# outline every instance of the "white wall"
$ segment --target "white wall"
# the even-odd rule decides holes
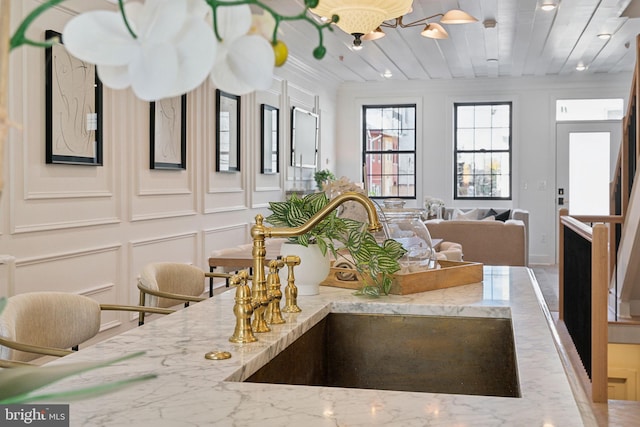
[[[443,199],[448,206],[463,207],[475,206],[509,208],[514,207],[530,210],[530,262],[547,264],[555,261],[555,226],[556,222],[555,201],[555,99],[604,98],[624,98],[626,102],[631,81],[631,74],[601,75],[583,75],[569,76],[457,80],[442,80],[401,82],[391,81],[371,83],[345,83],[339,89],[337,113],[339,131],[336,136],[336,144],[340,149],[337,165],[337,172],[354,180],[361,181],[361,107],[366,104],[417,103],[418,125],[417,164],[423,167],[417,167],[417,203],[421,204],[425,195]],[[453,102],[468,102],[472,101],[513,101],[513,141],[512,178],[513,200],[509,202],[475,201],[453,201]]]
[[[45,165],[45,76],[44,49],[20,48],[10,55],[9,118],[19,126],[10,131],[5,163],[5,184],[0,201],[0,255],[15,256],[15,263],[3,264],[0,269],[0,296],[32,291],[55,290],[89,295],[104,303],[137,304],[136,276],[146,263],[154,261],[187,262],[208,270],[208,255],[214,250],[250,241],[249,229],[257,213],[267,213],[268,200],[281,200],[287,187],[290,138],[290,110],[293,105],[321,114],[321,153],[332,164],[335,155],[332,146],[335,129],[335,84],[317,79],[296,66],[296,60],[278,70],[270,90],[243,96],[241,100],[241,173],[215,173],[215,89],[208,81],[187,96],[187,170],[149,170],[149,103],[140,101],[129,91],[104,90],[104,166]],[[281,146],[281,174],[265,175],[260,174],[260,106],[263,102],[280,108]],[[75,11],[105,6],[103,1],[71,0],[62,7],[49,11],[33,25],[30,36],[35,39],[42,38],[46,29],[60,30]],[[111,312],[104,315],[103,328],[116,332],[134,324],[132,315]],[[35,0],[12,2],[12,27],[42,2]]]

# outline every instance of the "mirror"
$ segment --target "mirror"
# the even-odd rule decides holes
[[[318,115],[294,106],[292,112],[292,136],[291,159],[291,166],[298,167],[316,167],[317,159],[318,125]]]
[[[240,171],[240,97],[216,89],[216,109],[217,113],[216,128],[216,172],[235,172]]]
[[[279,172],[279,109],[275,107],[262,103],[261,109],[261,174],[274,174]]]

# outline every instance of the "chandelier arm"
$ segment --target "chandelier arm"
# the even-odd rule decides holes
[[[402,19],[403,17],[401,16],[397,18],[396,19],[396,26],[403,28],[418,26],[426,24],[428,20],[429,20],[436,17],[442,17],[445,15],[441,13],[434,15],[419,19],[415,21],[407,23],[404,23]]]

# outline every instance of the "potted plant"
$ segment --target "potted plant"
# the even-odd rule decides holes
[[[314,173],[314,179],[316,182],[318,190],[323,190],[323,183],[327,181],[334,180],[336,179],[335,175],[330,171],[327,169],[323,169],[325,170],[320,170]]]
[[[392,283],[392,275],[400,269],[398,261],[406,252],[401,244],[392,239],[387,239],[379,244],[374,235],[370,233],[363,222],[339,217],[335,210],[309,232],[303,235],[289,238],[289,243],[304,247],[314,246],[316,251],[325,258],[325,273],[314,273],[319,285],[329,272],[329,253],[337,259],[345,256],[344,252],[348,253],[349,261],[354,265],[363,284],[358,294],[376,296],[388,294]],[[264,220],[276,227],[295,227],[306,223],[312,216],[329,203],[329,199],[325,193],[313,193],[301,198],[295,195],[283,202],[270,202],[271,214]],[[300,280],[300,266],[296,273],[296,285]],[[283,247],[283,251],[294,250],[292,246]],[[308,258],[303,263],[313,263]]]

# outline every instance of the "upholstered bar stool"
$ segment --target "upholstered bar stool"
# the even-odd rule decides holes
[[[171,262],[157,262],[147,264],[140,273],[137,286],[140,292],[139,306],[167,308],[182,304],[187,308],[190,302],[198,302],[207,299],[202,296],[205,291],[205,279],[214,277],[229,278],[231,274],[219,273],[207,273],[197,267],[188,264]],[[141,312],[138,325],[144,324],[145,313]]]
[[[0,315],[0,359],[13,362],[28,362],[44,355],[55,356],[64,356],[72,352],[68,348],[74,348],[98,334],[100,326],[101,310],[139,311],[144,310],[164,314],[172,314],[173,310],[122,305],[100,304],[87,296],[61,292],[33,292],[16,295],[8,298],[6,306]],[[16,364],[3,362],[4,366]]]

